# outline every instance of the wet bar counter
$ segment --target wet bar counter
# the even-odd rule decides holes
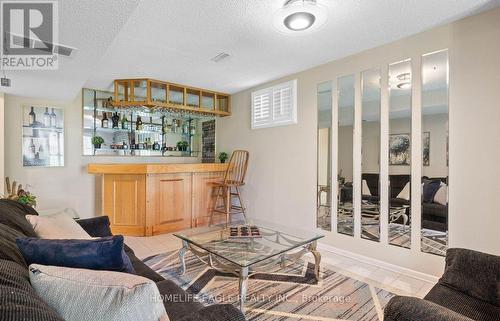
[[[110,218],[112,233],[136,236],[148,236],[177,231],[189,228],[207,225],[213,200],[213,182],[222,180],[227,164],[209,163],[183,164],[148,163],[139,163],[135,164],[88,164],[88,173],[102,176],[101,196],[95,199],[100,199],[102,215],[106,215]]]

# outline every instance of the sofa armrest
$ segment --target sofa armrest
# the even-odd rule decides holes
[[[429,301],[413,297],[397,296],[390,300],[384,310],[384,321],[474,321],[467,317],[449,309]]]
[[[439,283],[478,299],[500,307],[499,283],[500,277],[500,256],[489,254],[467,249],[457,248],[447,249],[445,271],[442,277],[440,278]]]
[[[100,216],[92,218],[84,219],[80,219],[76,221],[91,237],[104,237],[113,235],[110,228],[110,222],[108,216]]]
[[[214,304],[216,305],[207,306],[180,319],[177,321],[246,321],[245,317],[241,311],[231,304]]]

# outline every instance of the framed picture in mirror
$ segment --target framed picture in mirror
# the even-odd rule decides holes
[[[401,134],[390,134],[389,141],[389,165],[406,165],[406,166],[410,165],[411,153],[410,134],[406,133]]]
[[[423,157],[422,161],[422,165],[427,167],[430,166],[430,132],[423,132],[422,135],[422,157]]]

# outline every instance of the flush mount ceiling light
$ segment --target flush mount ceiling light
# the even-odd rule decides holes
[[[285,33],[301,33],[305,31],[311,31],[316,30],[322,26],[326,20],[326,8],[320,4],[315,0],[288,0],[281,9],[276,12],[274,20],[274,27],[279,31]]]
[[[402,73],[397,76],[397,78],[399,82],[396,86],[397,88],[402,89],[407,89],[411,87],[411,77],[410,73]]]
[[[403,82],[405,83],[400,83],[396,86],[400,89],[407,89],[411,87],[411,83],[409,82]]]

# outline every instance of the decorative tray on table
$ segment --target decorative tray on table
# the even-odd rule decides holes
[[[229,239],[235,240],[244,239],[250,239],[261,238],[262,236],[258,227],[257,226],[247,225],[242,225],[238,226],[234,226],[229,228]]]

